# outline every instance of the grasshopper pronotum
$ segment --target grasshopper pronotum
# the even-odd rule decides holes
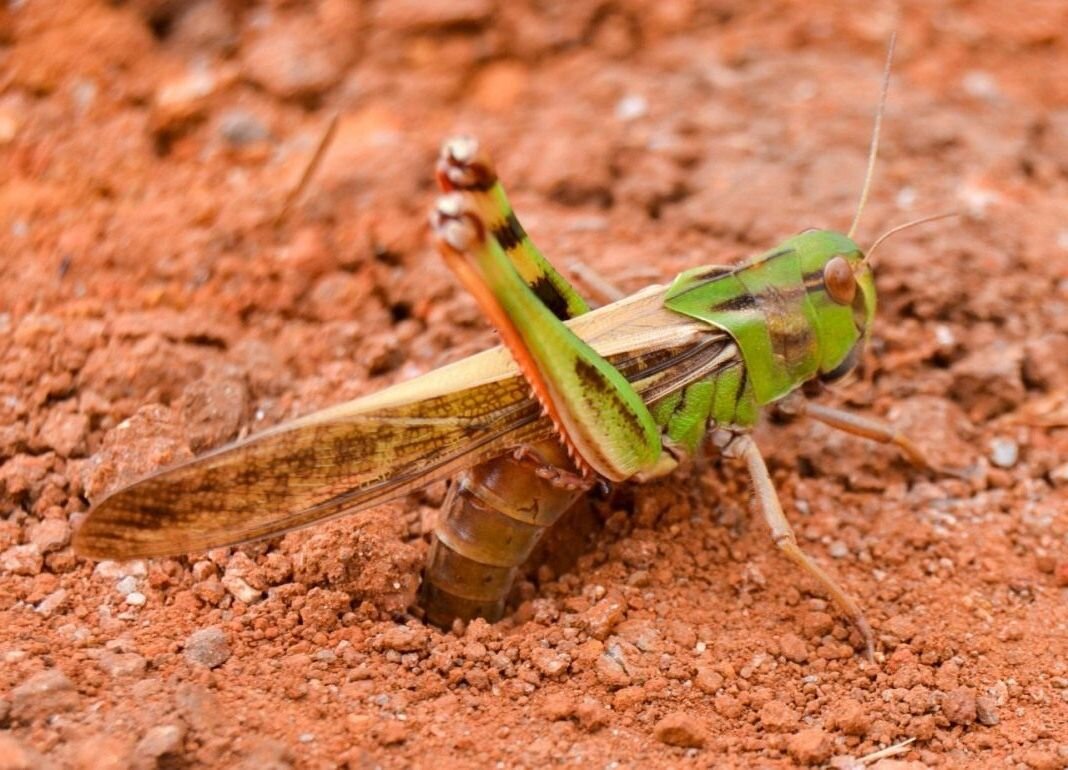
[[[857,603],[798,546],[751,432],[764,406],[775,404],[847,431],[898,446],[915,463],[926,464],[917,447],[887,424],[808,402],[799,388],[807,382],[834,382],[854,370],[872,328],[876,299],[871,263],[852,237],[869,188],[889,71],[889,55],[863,192],[849,235],[809,230],[740,265],[686,270],[667,287],[655,286],[593,311],[535,247],[520,224],[487,157],[470,138],[445,142],[436,173],[444,192],[431,217],[438,249],[502,336],[504,345],[375,394],[311,414],[140,480],[99,501],[76,536],[76,548],[85,555],[120,559],[178,554],[251,541],[370,507],[441,479],[455,477],[440,525],[435,529],[423,592],[429,619],[443,625],[455,618],[499,617],[516,571],[544,531],[598,478],[615,481],[658,477],[708,440],[726,454],[744,459],[753,483],[756,503],[782,553],[816,578],[858,629],[871,656],[872,632]]]

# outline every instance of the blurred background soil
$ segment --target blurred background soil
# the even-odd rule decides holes
[[[699,1],[539,3],[496,0],[324,0],[320,2],[25,0],[0,6],[0,768],[736,767],[859,766],[859,758],[912,738],[904,753],[870,763],[879,768],[963,767],[1064,768],[1068,758],[1068,5],[1057,1],[876,3]],[[963,216],[901,233],[876,256],[881,311],[866,376],[824,398],[902,425],[941,463],[970,470],[967,482],[912,469],[892,451],[809,424],[766,424],[756,434],[804,546],[858,596],[877,632],[878,660],[865,662],[853,633],[814,585],[783,560],[748,508],[743,468],[712,457],[662,483],[621,489],[553,539],[516,591],[509,620],[441,633],[409,612],[443,487],[346,519],[257,545],[144,563],[91,563],[72,554],[69,536],[92,500],[137,475],[295,415],[370,392],[494,344],[494,336],[427,243],[433,163],[441,138],[461,130],[477,134],[494,154],[528,230],[557,265],[580,259],[631,292],[695,265],[733,261],[810,226],[848,228],[860,187],[887,38],[900,33],[874,191],[860,228],[860,243],[915,217],[956,210]],[[337,135],[313,184],[280,222],[277,216],[335,110],[341,114]]]

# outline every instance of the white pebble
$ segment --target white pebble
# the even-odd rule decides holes
[[[139,607],[145,605],[146,601],[146,596],[139,592],[135,591],[128,594],[125,599],[125,603],[132,606],[137,606]]]
[[[619,100],[616,105],[615,112],[617,119],[627,122],[643,117],[648,113],[648,104],[645,98],[640,95],[628,95]]]
[[[1011,468],[1017,463],[1019,456],[1019,448],[1017,443],[1011,439],[999,437],[991,441],[990,450],[991,448],[990,457],[992,463],[1001,468]]]
[[[120,579],[116,585],[116,590],[120,595],[127,596],[136,591],[138,587],[138,581],[136,577],[132,576],[127,576]]]

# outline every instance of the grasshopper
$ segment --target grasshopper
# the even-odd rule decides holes
[[[870,658],[874,636],[857,602],[798,545],[751,432],[765,408],[774,406],[880,442],[896,444],[915,464],[931,467],[915,444],[888,424],[815,403],[803,396],[805,384],[836,382],[855,370],[872,330],[877,296],[870,261],[852,237],[869,189],[889,74],[889,54],[861,200],[848,235],[826,230],[806,231],[737,266],[699,267],[682,273],[668,286],[654,286],[594,311],[539,251],[519,222],[489,157],[471,137],[446,141],[435,172],[443,193],[430,216],[433,235],[442,256],[500,334],[503,345],[382,391],[289,422],[142,479],[97,503],[74,538],[77,552],[91,557],[120,559],[176,555],[265,538],[379,504],[442,479],[453,478],[440,522],[434,531],[422,591],[428,619],[440,625],[477,616],[499,619],[515,574],[543,533],[595,482],[656,479],[709,442],[727,456],[744,460],[755,492],[754,500],[781,552],[816,580],[859,631]]]

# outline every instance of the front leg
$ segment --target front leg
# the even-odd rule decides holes
[[[913,465],[941,474],[966,479],[967,475],[961,471],[937,465],[929,459],[919,446],[893,425],[878,419],[854,414],[850,412],[809,401],[800,393],[795,392],[781,401],[778,406],[783,413],[792,416],[808,416],[833,428],[858,436],[879,442],[896,446]]]

